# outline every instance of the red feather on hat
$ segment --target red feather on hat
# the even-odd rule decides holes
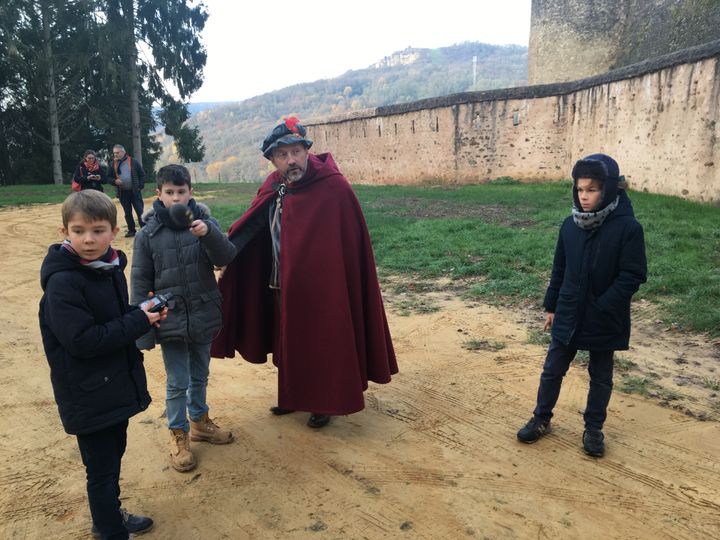
[[[285,119],[285,124],[290,131],[294,133],[298,133],[299,129],[295,126],[300,122],[298,118],[294,116]]]

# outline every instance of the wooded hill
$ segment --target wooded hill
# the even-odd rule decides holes
[[[468,42],[447,47],[432,49],[409,48],[394,54],[365,69],[349,71],[339,77],[295,85],[236,103],[210,104],[190,106],[190,110],[199,109],[189,120],[190,124],[198,127],[205,143],[205,162],[189,164],[195,181],[255,181],[265,177],[271,169],[258,150],[264,137],[283,116],[296,115],[301,119],[314,118],[383,105],[402,103],[461,92],[520,86],[527,84],[527,47],[515,45],[491,45],[474,42]],[[160,136],[163,152],[158,164],[176,161],[171,137]],[[473,56],[477,56],[476,79],[473,85]]]

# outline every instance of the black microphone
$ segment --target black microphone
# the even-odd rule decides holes
[[[186,205],[177,203],[179,204],[173,204],[168,210],[170,218],[176,226],[183,228],[189,228],[193,220],[193,213]]]

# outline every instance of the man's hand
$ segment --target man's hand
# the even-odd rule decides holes
[[[122,180],[118,178],[116,178],[114,182],[115,185],[119,187],[122,186]]]
[[[200,220],[194,220],[191,224],[189,229],[192,234],[197,237],[202,237],[208,234],[208,225],[204,221]]]
[[[554,313],[550,312],[546,313],[546,319],[543,330],[548,332],[551,328],[553,324],[554,320]]]

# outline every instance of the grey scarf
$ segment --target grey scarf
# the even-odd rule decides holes
[[[619,196],[617,196],[614,201],[602,209],[594,212],[583,212],[575,206],[573,204],[572,214],[575,224],[583,230],[593,230],[599,228],[610,214],[610,213],[616,209],[619,203]]]

